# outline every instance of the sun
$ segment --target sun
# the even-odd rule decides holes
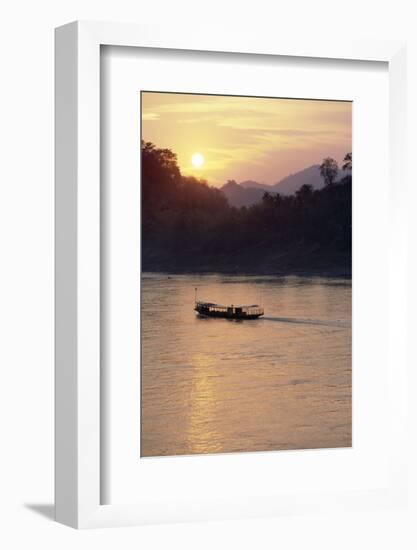
[[[203,155],[200,153],[197,152],[192,155],[191,160],[193,167],[197,168],[201,168],[204,164],[205,160]]]

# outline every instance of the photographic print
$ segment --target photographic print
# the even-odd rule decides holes
[[[352,445],[352,355],[351,326],[352,168],[352,103],[347,101],[191,94],[143,90],[140,95],[141,110],[141,457],[348,447]]]

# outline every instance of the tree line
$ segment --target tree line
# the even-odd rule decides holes
[[[319,264],[325,270],[333,271],[337,268],[346,273],[350,272],[351,250],[351,175],[345,176],[341,181],[337,180],[339,167],[333,158],[325,158],[319,168],[325,185],[321,190],[316,190],[310,185],[303,185],[294,195],[284,196],[278,193],[265,192],[261,201],[253,206],[237,208],[231,207],[222,191],[209,185],[205,180],[181,174],[175,153],[169,149],[159,149],[153,143],[142,141],[141,152],[142,160],[142,270],[196,270],[262,272],[280,272],[293,269],[312,270]],[[348,153],[344,159],[343,170],[352,171],[352,154]]]

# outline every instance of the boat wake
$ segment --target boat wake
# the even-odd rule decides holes
[[[261,318],[263,321],[267,321],[285,323],[302,324],[322,326],[326,326],[336,328],[350,328],[350,322],[342,320],[331,321],[310,319],[304,319],[292,318],[269,316],[265,316]]]

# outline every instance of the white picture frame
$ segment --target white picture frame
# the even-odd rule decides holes
[[[101,415],[105,414],[101,407],[100,392],[100,301],[100,49],[102,45],[267,55],[386,62],[389,70],[390,182],[395,200],[391,207],[392,216],[391,229],[393,246],[405,241],[407,231],[404,166],[405,145],[405,43],[372,40],[357,42],[344,41],[328,43],[324,41],[297,40],[291,41],[257,34],[249,38],[243,30],[213,36],[212,29],[198,29],[184,37],[173,29],[109,23],[74,22],[56,29],[56,402],[56,521],[78,528],[130,525],[158,521],[157,509],[149,513],[135,504],[101,504]],[[405,249],[393,249],[396,280],[401,279],[402,288],[390,305],[390,315],[399,320],[391,339],[395,348],[395,367],[390,372],[390,406],[398,426],[397,451],[390,467],[392,471],[384,491],[368,490],[356,495],[313,494],[301,498],[294,493],[284,503],[261,498],[248,509],[238,507],[232,511],[218,507],[214,510],[209,505],[191,518],[174,506],[168,520],[238,517],[242,515],[268,515],[284,512],[308,512],[319,508],[361,506],[392,505],[405,499],[406,479],[404,471],[406,346],[403,328],[406,316],[405,301]]]

